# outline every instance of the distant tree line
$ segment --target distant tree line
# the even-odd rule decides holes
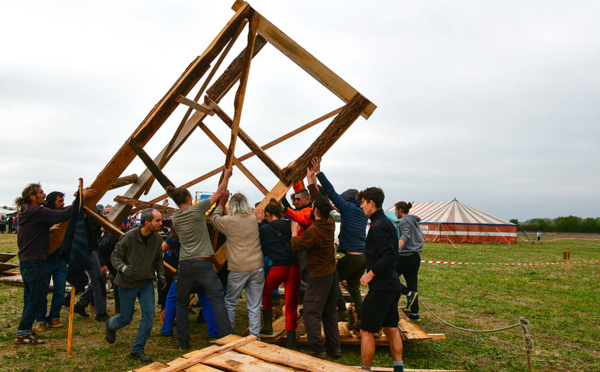
[[[555,219],[543,218],[537,218],[521,222],[515,219],[511,219],[509,222],[517,224],[519,230],[530,231],[535,232],[539,231],[544,232],[561,232],[600,233],[600,217],[594,218],[584,218],[573,216],[569,216],[567,217],[559,217]]]

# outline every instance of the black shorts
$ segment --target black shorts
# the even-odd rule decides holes
[[[400,291],[395,292],[376,290],[370,289],[365,297],[361,306],[361,318],[360,329],[368,332],[377,333],[383,327],[397,327],[399,322],[399,315],[398,304],[400,297]]]

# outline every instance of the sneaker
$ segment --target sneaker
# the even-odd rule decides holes
[[[129,358],[131,359],[138,360],[144,362],[152,362],[152,358],[143,352],[140,352],[136,353],[130,353],[130,354]]]
[[[326,352],[330,357],[337,358],[341,357],[342,353],[341,349],[339,348],[327,348],[327,352]]]
[[[46,323],[40,322],[35,325],[35,330],[41,332],[45,331],[46,327]]]
[[[310,356],[315,357],[321,359],[325,359],[327,355],[328,354],[324,351],[316,352],[318,351],[310,350],[309,353]]]
[[[116,331],[110,329],[108,323],[106,321],[105,338],[108,343],[112,344],[115,342],[116,338]]]
[[[64,327],[64,323],[63,323],[58,319],[54,319],[49,323],[49,327],[54,328],[59,328]]]
[[[421,320],[421,318],[419,314],[411,313],[413,314],[408,315],[408,319],[418,322],[422,321]]]
[[[77,302],[74,306],[74,312],[78,314],[83,317],[89,317],[89,314],[87,314],[84,307],[78,303]]]
[[[418,294],[417,292],[410,291],[407,296],[407,304],[405,308],[406,309],[410,309],[415,301],[416,301]]]

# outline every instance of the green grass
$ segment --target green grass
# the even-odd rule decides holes
[[[569,265],[569,279],[565,279],[565,265],[543,266],[447,265],[422,263],[420,271],[420,300],[441,318],[460,327],[479,330],[504,327],[517,323],[522,316],[531,322],[529,329],[535,343],[531,356],[533,371],[600,371],[600,319],[599,264],[582,263]],[[66,328],[48,330],[43,334],[49,344],[39,347],[14,346],[13,341],[22,308],[22,288],[1,283],[0,291],[0,370],[37,371],[93,370],[98,371],[131,370],[143,365],[126,358],[139,324],[140,314],[138,310],[131,324],[118,332],[116,344],[107,345],[103,337],[103,324],[76,316],[72,356],[66,356]],[[448,339],[431,342],[404,342],[404,361],[406,368],[439,369],[457,369],[477,371],[527,371],[523,332],[520,327],[500,332],[480,334],[463,332],[446,326],[437,320],[422,307],[420,326],[429,333],[444,333]],[[454,247],[449,244],[426,244],[421,259],[481,263],[528,263],[561,262],[563,251],[571,251],[571,261],[600,260],[600,242],[587,240],[556,240],[533,245],[522,243],[513,246],[461,244]],[[168,362],[181,355],[173,339],[157,336],[161,325],[156,317],[154,327],[146,348],[147,353],[162,362]],[[192,336],[191,347],[198,349],[209,345],[206,328],[190,318]],[[343,356],[337,362],[348,365],[360,365],[360,348],[356,346],[342,346]],[[375,366],[392,366],[388,348],[378,346],[374,361]],[[0,235],[0,252],[16,252],[16,236]],[[240,333],[248,324],[241,300],[235,330]],[[560,239],[567,236],[546,234],[546,239]],[[308,347],[301,347],[300,351],[308,351]],[[109,299],[109,310],[114,305]]]

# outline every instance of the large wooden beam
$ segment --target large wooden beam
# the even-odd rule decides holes
[[[143,149],[136,140],[132,137],[128,143],[144,163],[165,190],[170,186],[175,186],[164,174],[158,166],[152,159]]]
[[[298,182],[306,175],[306,169],[310,163],[311,159],[316,156],[320,157],[324,155],[329,149],[342,135],[360,115],[370,102],[362,94],[357,93],[340,113],[325,130],[302,155],[289,166],[284,171],[293,184]]]
[[[252,9],[247,6],[242,6],[201,56],[194,60],[167,93],[142,122],[132,136],[142,147],[147,143],[172,113],[178,105],[175,98],[180,95],[186,96],[208,69],[211,63],[229,41],[242,21]],[[101,199],[111,186],[133,160],[136,154],[127,141],[100,173],[90,187],[99,191],[97,195],[86,200],[86,205],[93,206]]]
[[[254,45],[256,37],[257,21],[254,17],[254,13],[253,9],[248,17],[250,24],[248,35],[248,44],[246,48],[246,64],[242,72],[240,80],[240,84],[235,96],[234,105],[235,108],[233,122],[231,129],[231,138],[228,150],[227,151],[225,163],[225,169],[229,169],[232,165],[242,111],[249,74],[252,58]]]
[[[142,201],[135,199],[127,198],[123,196],[116,196],[113,201],[120,203],[125,204],[136,207],[142,209],[152,208],[164,214],[171,215],[180,210],[176,208],[166,207],[160,205]]]
[[[207,93],[212,99],[218,102],[226,95],[237,82],[241,76],[241,72],[245,64],[246,55],[245,50],[239,54],[223,73],[208,90]],[[198,124],[206,115],[196,111],[185,124],[180,133],[175,136],[173,142],[172,146],[166,146],[159,154],[155,160],[155,163],[165,165],[168,161],[187,139],[191,134]],[[139,198],[148,186],[152,178],[152,174],[149,170],[145,170],[140,176],[138,181],[131,186],[124,196],[132,198]],[[123,204],[118,204],[113,209],[109,215],[109,219],[116,224],[120,224],[131,211],[131,206]],[[253,52],[253,58],[267,44],[263,37],[256,37],[255,46]]]
[[[258,33],[263,37],[271,44],[338,97],[346,102],[348,102],[359,92],[351,86],[332,71],[270,22],[259,14],[255,12],[258,22]],[[366,120],[373,113],[377,106],[369,102],[360,113]],[[249,4],[243,1],[236,1],[233,7],[234,11],[238,11]]]
[[[281,169],[261,148],[246,132],[239,128],[238,131],[238,136],[249,148],[275,175],[279,179],[285,183],[289,183],[289,181]],[[211,97],[206,96],[205,101],[209,108],[213,110],[222,121],[231,128],[233,129],[233,121],[216,102],[209,98]]]
[[[113,235],[117,237],[124,235],[120,228],[116,226],[110,222],[99,213],[95,210],[84,205],[84,209],[87,215],[89,216]]]

